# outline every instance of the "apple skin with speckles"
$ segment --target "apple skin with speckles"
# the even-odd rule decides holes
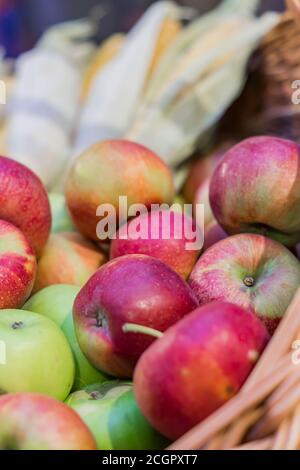
[[[19,392],[42,393],[62,401],[68,396],[74,383],[75,365],[71,349],[65,336],[58,326],[51,320],[42,315],[28,311],[13,309],[3,309],[0,313],[0,338],[5,347],[5,353],[0,366],[0,393],[15,393]]]
[[[145,254],[159,259],[167,264],[185,279],[187,279],[199,255],[203,239],[203,235],[200,229],[189,215],[177,212],[164,210],[142,214],[121,227],[111,244],[110,255],[111,259],[130,254]],[[138,239],[134,228],[139,226],[139,231],[143,232]]]
[[[198,189],[196,193],[195,198],[193,202],[193,210],[194,214],[196,213],[198,205],[199,206],[204,206],[204,225],[205,229],[215,220],[210,204],[209,196],[210,188],[210,183],[211,179],[207,178],[201,185]]]
[[[97,217],[97,208],[103,204],[111,204],[116,211],[117,219],[119,215],[119,196],[127,197],[128,208],[134,204],[143,204],[148,208],[153,204],[172,204],[175,196],[175,192],[172,174],[167,165],[155,154],[144,146],[126,140],[103,141],[93,145],[77,158],[68,175],[65,190],[68,207],[75,225],[83,235],[95,241],[99,240],[98,225],[103,218],[101,215]],[[101,239],[109,238],[108,234],[100,231]]]
[[[160,331],[164,331],[198,306],[194,293],[185,281],[167,265],[159,260],[145,255],[129,255],[114,259],[98,270],[81,290],[74,301],[73,314],[76,333],[81,349],[92,364],[97,368],[109,374],[122,378],[128,378],[132,376],[134,366],[140,356],[155,339],[147,334],[123,332],[124,323],[132,323],[155,329]]]
[[[96,450],[96,443],[90,431],[75,411],[66,405],[55,400],[47,396],[33,393],[18,393],[14,394],[7,394],[0,397],[0,419],[1,423],[0,434],[0,449],[7,450]]]
[[[38,261],[37,275],[33,290],[34,294],[44,288],[56,284],[69,284],[79,286],[83,286],[96,270],[106,262],[106,257],[97,246],[77,233],[60,232],[60,233],[51,234],[46,245],[41,257]]]
[[[23,233],[37,256],[40,256],[49,236],[51,225],[51,213],[49,201],[47,193],[41,181],[33,172],[23,165],[15,161],[5,157],[0,157],[0,185],[1,189],[0,196],[0,219],[8,221],[20,229]]]
[[[224,230],[231,235],[244,232],[260,233],[276,240],[287,246],[292,246],[300,242],[300,148],[297,143],[276,137],[262,136],[246,139],[227,152],[217,167],[213,175],[210,186],[210,202],[215,217]]]
[[[229,236],[228,235],[217,222],[218,221],[214,220],[207,226],[206,226],[204,234],[204,238],[203,253],[207,250],[212,246],[218,242],[227,238]]]
[[[180,437],[215,411],[236,394],[244,383],[269,340],[268,332],[262,322],[252,313],[232,304],[217,302],[199,308],[172,327],[141,356],[134,373],[134,392],[141,411],[148,420],[160,433],[173,440]]]
[[[0,309],[13,308],[20,308],[31,294],[36,274],[36,258],[34,253],[23,233],[16,227],[10,223],[0,219]]]
[[[31,297],[23,307],[24,310],[37,313],[45,316],[54,322],[63,332],[69,344],[73,354],[75,365],[75,378],[72,391],[80,390],[84,387],[96,382],[99,383],[108,379],[91,365],[80,349],[75,332],[72,313],[73,304],[80,288],[74,285],[57,284],[49,286],[41,290]]]
[[[300,264],[296,257],[285,247],[272,239],[256,234],[239,234],[225,239],[215,244],[202,255],[193,270],[189,280],[189,284],[195,293],[200,305],[215,301],[226,301],[234,303],[254,312],[265,324],[271,334],[274,332],[296,292],[300,284]]]

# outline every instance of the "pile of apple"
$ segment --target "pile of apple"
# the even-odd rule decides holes
[[[29,169],[7,158],[0,157],[0,310],[0,449],[161,449],[206,418],[238,392],[248,377],[278,325],[300,284],[300,263],[295,255],[300,236],[300,147],[293,142],[273,137],[255,137],[200,161],[192,171],[185,188],[185,194],[196,203],[205,203],[205,243],[202,251],[186,249],[196,226],[192,215],[166,208],[162,211],[143,213],[115,227],[114,239],[110,242],[98,207],[113,206],[118,216],[120,196],[126,196],[130,205],[172,204],[175,197],[172,173],[160,158],[144,147],[127,141],[106,141],[92,146],[76,160],[67,177],[65,197],[47,194],[41,182]],[[137,227],[146,220],[159,237],[123,237],[130,227]],[[169,239],[162,236],[162,215],[169,213]],[[178,236],[175,222],[179,218],[191,229]]]

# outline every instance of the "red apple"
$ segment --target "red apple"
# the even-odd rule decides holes
[[[292,246],[300,241],[300,147],[294,142],[274,137],[263,136],[247,139],[231,149],[223,158],[217,167],[212,178],[210,189],[210,199],[213,212],[220,225],[230,234],[245,232],[251,232],[264,234],[288,246]]]
[[[212,211],[209,198],[210,185],[211,179],[209,178],[208,177],[198,189],[196,193],[193,205],[193,211],[195,215],[197,209],[198,211],[197,206],[202,205],[204,206],[204,225],[205,231],[209,225],[216,220],[215,219],[215,218]]]
[[[201,231],[190,216],[177,212],[163,210],[142,214],[121,227],[114,240],[112,241],[110,255],[112,259],[121,256],[132,254],[145,254],[159,259],[167,264],[185,279],[188,277],[196,261],[203,243],[203,236]]]
[[[42,183],[36,175],[26,167],[19,163],[8,158],[0,157],[0,219],[10,222],[21,230],[37,255],[40,255],[47,241],[50,232],[51,224],[51,212],[48,197],[45,189]]]
[[[121,377],[130,377],[136,361],[146,348],[153,342],[153,338],[144,334],[126,333],[122,330],[126,323],[134,323],[142,326],[164,331],[194,309],[198,304],[192,291],[186,282],[168,266],[159,260],[154,258],[142,255],[127,255],[111,261],[98,270],[81,290],[75,300],[73,310],[74,322],[78,340],[82,350],[93,365],[104,372]]]
[[[266,325],[271,333],[273,333],[285,312],[300,284],[300,263],[290,251],[279,243],[261,235],[251,234],[240,234],[226,239],[217,243],[201,256],[192,273],[189,282],[197,297],[200,305],[215,301],[226,301],[234,303],[254,312]]]
[[[40,259],[39,259],[36,279],[33,291],[36,292],[48,286],[56,284],[68,284],[80,286],[84,285],[87,281],[98,268],[105,263],[106,258],[96,246],[92,243],[83,238],[79,233],[59,233],[51,235]]]
[[[188,174],[185,184],[183,188],[183,194],[185,198],[189,203],[193,203],[195,198],[196,193],[199,188],[207,179],[211,177],[216,166],[219,162],[225,153],[233,144],[232,142],[225,142],[214,149],[213,151],[206,155],[199,157],[196,161],[191,167]]]
[[[25,393],[18,393],[16,394],[7,394],[0,397],[0,449],[5,450],[96,450],[96,443],[91,433],[78,414],[66,405],[51,398],[44,395]]]
[[[21,231],[13,225],[3,220],[0,220],[0,309],[19,308],[23,305],[31,293],[35,278],[36,272],[36,259],[33,251],[27,240]]]
[[[228,238],[228,235],[217,222],[218,221],[214,220],[205,228],[204,238],[204,242],[203,251],[204,252],[212,246],[218,242],[227,238]]]
[[[182,191],[183,195],[187,202],[193,203],[198,190],[202,185],[212,174],[216,165],[215,166],[214,159],[209,155],[197,160],[191,167],[189,171],[188,176]]]
[[[174,198],[174,186],[171,172],[164,162],[156,155],[145,147],[128,141],[115,140],[101,142],[92,146],[76,160],[68,176],[66,184],[66,197],[69,209],[75,224],[82,234],[93,240],[99,240],[96,230],[101,217],[96,215],[97,209],[101,204],[111,204],[116,211],[117,218],[119,214],[119,196],[126,196],[128,206],[138,203],[148,207],[152,204],[166,203],[171,204]]]
[[[211,178],[207,178],[201,185],[198,189],[194,200],[193,209],[194,215],[199,209],[199,205],[204,205],[204,242],[203,251],[207,250],[211,246],[218,241],[223,239],[228,236],[221,226],[217,222],[212,211],[209,198]]]
[[[247,378],[267,343],[269,338],[266,328],[255,315],[235,305],[224,303],[213,303],[196,310],[171,328],[144,353],[137,364],[134,375],[134,389],[137,400],[143,414],[156,429],[170,439],[177,439],[216,410],[237,393]]]

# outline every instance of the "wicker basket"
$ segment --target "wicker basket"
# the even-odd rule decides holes
[[[281,21],[277,27],[266,36],[261,48],[261,78],[263,86],[262,91],[262,98],[263,114],[266,132],[278,135],[295,140],[300,142],[300,105],[293,104],[292,100],[292,96],[295,91],[292,86],[294,81],[300,80],[300,3],[299,6],[299,11],[296,7],[296,1],[288,3],[292,6],[283,16]]]
[[[249,63],[249,77],[242,94],[225,115],[220,124],[219,131],[217,136],[218,140],[235,139],[239,140],[254,134],[270,134],[292,139],[300,143],[300,105],[293,104],[292,99],[295,90],[292,86],[295,81],[300,79],[300,2],[296,0],[288,0],[289,7],[282,17],[280,23],[267,35]]]
[[[239,394],[212,415],[170,446],[171,450],[220,449],[259,450],[293,450],[300,449],[300,348],[299,352],[299,366],[297,360],[297,351],[293,351],[294,342],[300,339],[300,289],[299,289],[284,318],[258,364]],[[300,105],[292,105],[292,82],[300,79],[300,0],[290,0],[288,4],[288,10],[282,17],[280,24],[269,33],[263,42],[260,49],[261,101],[262,105],[260,122],[263,123],[263,131],[300,141]]]
[[[281,450],[293,450],[300,449],[300,365],[296,364],[293,348],[294,341],[300,340],[300,289],[299,289],[284,318],[255,369],[238,395],[216,412],[172,445],[169,449],[176,450],[214,449]]]

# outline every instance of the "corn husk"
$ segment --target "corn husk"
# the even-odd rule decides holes
[[[175,166],[183,161],[194,151],[195,147],[207,143],[206,136],[241,91],[245,81],[248,59],[260,40],[278,21],[278,14],[269,13],[257,19],[252,15],[250,6],[256,6],[257,2],[247,1],[248,9],[232,12],[229,7],[237,2],[226,1],[222,6],[191,24],[181,35],[163,59],[146,93],[137,115],[136,120],[126,137],[149,147],[163,157],[168,164]]]
[[[94,25],[87,19],[80,19],[80,20],[64,22],[49,28],[44,34],[38,43],[37,47],[56,52],[64,56],[66,60],[70,59],[78,64],[79,67],[85,66],[87,61],[94,52],[95,52],[93,43],[89,39],[94,32]]]
[[[91,26],[86,20],[68,23],[51,28],[33,50],[24,54],[16,62],[16,78],[12,97],[9,103],[9,115],[7,144],[9,156],[26,165],[38,174],[47,187],[51,187],[64,167],[71,148],[71,137],[78,111],[80,92],[84,67],[86,62],[92,51],[91,45],[88,39],[92,32]]]
[[[85,106],[83,110],[77,135],[74,151],[75,156],[91,144],[102,139],[124,137],[134,119],[135,113],[142,96],[149,73],[153,65],[153,61],[157,52],[156,47],[162,29],[163,23],[167,20],[179,18],[183,10],[170,1],[162,1],[154,4],[150,7],[127,36],[125,43],[117,57],[100,72],[95,80]]]
[[[178,39],[165,53],[164,60],[159,63],[154,75],[148,87],[144,102],[151,101],[153,97],[157,94],[159,90],[168,79],[172,71],[174,66],[177,62],[189,49],[198,39],[203,37],[209,31],[217,29],[220,25],[234,14],[241,16],[248,15],[253,15],[260,2],[260,0],[231,0],[223,0],[221,5],[208,13],[203,15],[184,29]]]
[[[161,59],[178,36],[182,29],[181,22],[175,18],[167,17],[162,24],[157,40],[151,63],[148,71],[147,84],[151,80],[161,60]]]
[[[125,34],[114,34],[111,36],[100,45],[98,50],[93,57],[86,70],[84,74],[82,88],[82,100],[87,99],[89,95],[95,79],[99,73],[103,70],[108,63],[111,62],[120,51],[125,41]]]

